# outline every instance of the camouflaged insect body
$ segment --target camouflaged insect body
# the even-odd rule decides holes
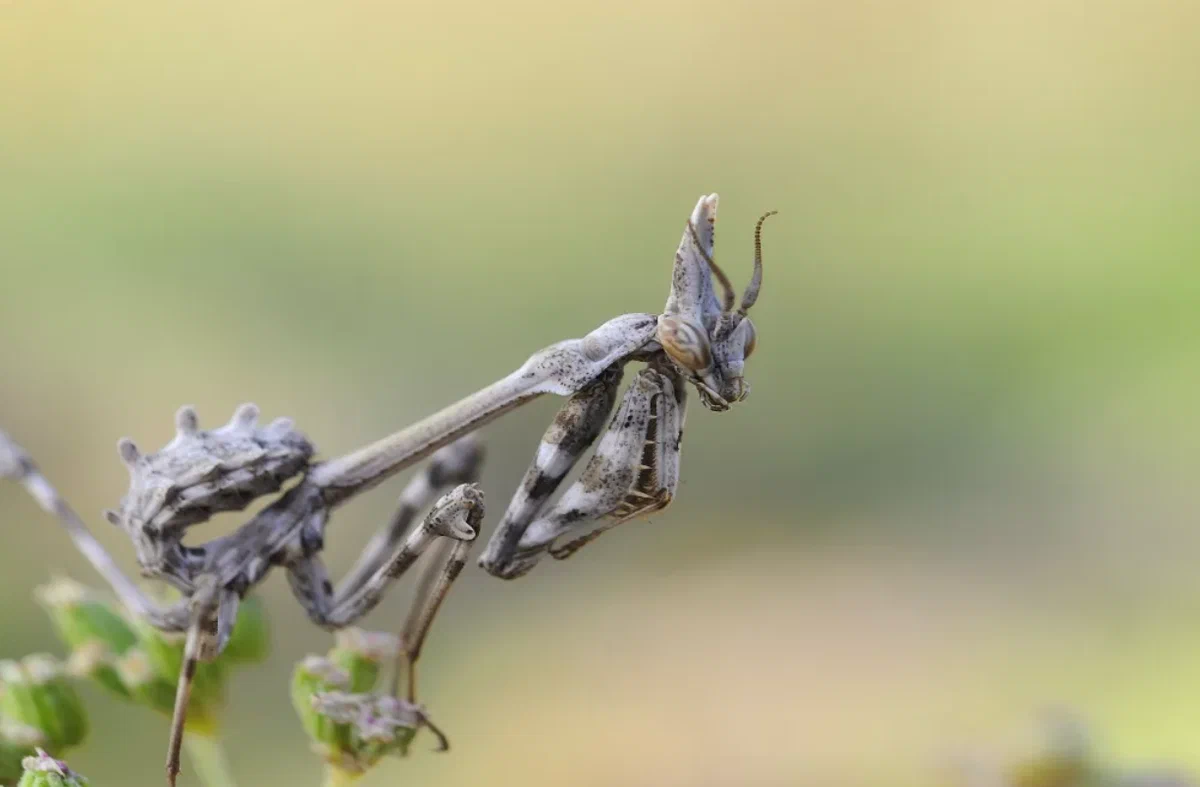
[[[695,204],[676,253],[668,300],[662,314],[639,312],[612,318],[581,338],[560,341],[535,352],[513,372],[420,421],[348,453],[316,464],[312,444],[285,419],[259,428],[254,405],[242,405],[227,424],[204,432],[190,406],[176,415],[177,435],[159,451],[143,456],[127,438],[118,447],[130,473],[130,486],[118,509],[105,515],[132,539],[143,575],[164,580],[181,592],[181,600],[165,605],[143,591],[123,573],[22,447],[0,432],[0,475],[18,481],[44,509],[54,515],[127,608],[157,630],[188,633],[174,708],[167,766],[170,784],[178,773],[186,703],[198,663],[214,660],[229,642],[242,598],[276,566],[286,571],[291,590],[314,623],[332,631],[349,627],[377,606],[390,584],[436,545],[406,625],[404,661],[414,664],[430,622],[464,564],[485,512],[477,481],[481,454],[469,436],[493,420],[547,393],[569,399],[536,451],[531,466],[477,564],[494,576],[510,579],[526,574],[545,554],[560,560],[619,524],[662,510],[677,491],[687,387],[694,387],[704,408],[719,413],[748,398],[745,362],[757,345],[749,314],[762,284],[761,218],[755,228],[754,271],[739,304],[730,281],[713,259],[717,194],[707,194]],[[321,559],[326,523],[335,508],[428,456],[430,463],[404,488],[396,514],[374,536],[347,577],[335,585]],[[259,497],[275,493],[296,476],[299,481],[232,534],[193,547],[182,542],[187,528],[221,512],[242,511]],[[580,476],[559,496],[558,489],[593,444],[596,451]],[[647,365],[623,394],[618,390],[624,367],[633,361]]]
[[[215,513],[243,510],[258,497],[278,492],[285,482],[306,470],[315,449],[303,434],[294,429],[291,419],[277,419],[264,428],[257,425],[258,408],[251,404],[241,406],[227,424],[212,430],[199,430],[197,415],[191,407],[181,408],[176,416],[177,434],[173,440],[156,453],[142,455],[128,437],[119,442],[119,451],[130,472],[130,489],[122,499],[119,512],[108,512],[108,518],[124,528],[137,545],[139,562],[149,573],[160,574],[169,548],[179,542],[186,527],[206,521]]]

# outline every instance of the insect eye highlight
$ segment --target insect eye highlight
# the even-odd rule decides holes
[[[683,367],[695,373],[706,371],[712,367],[712,353],[707,333],[701,328],[688,321],[673,317],[662,317],[659,322],[657,330],[657,339],[671,359]]]

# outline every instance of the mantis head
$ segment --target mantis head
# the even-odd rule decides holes
[[[656,338],[676,370],[696,387],[704,406],[713,411],[725,411],[733,403],[748,398],[750,387],[744,376],[745,362],[756,347],[756,329],[747,314],[758,298],[762,279],[761,229],[764,222],[774,211],[765,214],[758,220],[755,230],[754,268],[752,276],[735,310],[735,293],[729,280],[713,259],[714,234],[718,195],[712,194],[700,199],[692,213],[675,258],[671,292],[658,322]],[[719,301],[713,283],[714,278],[720,283],[722,294]]]

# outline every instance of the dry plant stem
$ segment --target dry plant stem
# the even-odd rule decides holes
[[[189,759],[205,787],[237,787],[229,765],[224,748],[217,737],[191,733],[184,735],[184,745],[189,755]]]
[[[191,600],[193,623],[189,628],[185,646],[182,673],[178,681],[169,742],[166,766],[169,783],[174,784],[180,769],[180,752],[185,736],[186,711],[190,698],[195,672],[201,661],[209,662],[215,660],[231,630],[231,622],[236,619],[239,596],[221,591],[210,578],[203,578]],[[220,607],[231,607],[222,618],[219,614]],[[222,626],[222,619],[229,622]]]

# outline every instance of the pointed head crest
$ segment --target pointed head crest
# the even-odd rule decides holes
[[[757,301],[762,282],[761,227],[774,210],[758,219],[754,236],[755,249],[753,273],[737,308],[735,292],[730,280],[714,259],[715,229],[718,195],[711,194],[700,198],[690,217],[675,257],[670,294],[659,322],[657,339],[676,368],[697,387],[703,404],[710,409],[720,411],[728,409],[731,402],[744,400],[750,391],[743,375],[744,363],[756,346],[756,331],[747,314]],[[722,289],[719,300],[713,281]]]

